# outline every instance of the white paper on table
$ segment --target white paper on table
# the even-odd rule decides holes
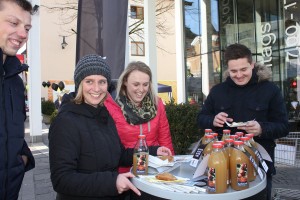
[[[209,154],[204,157],[203,158],[199,165],[198,166],[193,176],[193,178],[195,178],[203,175],[204,174],[207,167],[208,161],[210,154]]]
[[[270,156],[266,150],[265,151],[264,147],[262,147],[259,143],[255,143],[257,144],[257,149],[260,153],[263,159],[268,161],[273,162]]]
[[[149,155],[149,159],[148,166],[155,168],[164,167],[170,167],[174,165],[174,162],[170,162],[166,159],[167,160],[161,160],[161,159],[151,155]]]

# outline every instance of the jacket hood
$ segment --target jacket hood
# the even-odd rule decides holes
[[[258,63],[256,63],[253,69],[253,74],[254,72],[257,76],[257,81],[259,82],[266,81],[270,81],[272,77],[272,72],[270,68],[265,65]],[[224,79],[226,79],[230,78],[229,75],[228,69],[225,70],[223,75]]]
[[[105,106],[100,106],[96,108],[90,105],[85,103],[77,104],[73,101],[75,94],[73,91],[72,93],[66,94],[62,97],[62,103],[59,112],[59,114],[66,112],[69,112],[87,117],[88,118],[92,118],[96,119],[101,123],[107,123],[107,122],[109,115],[109,114]]]

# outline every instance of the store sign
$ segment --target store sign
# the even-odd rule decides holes
[[[264,59],[263,61],[266,66],[272,67],[272,45],[275,44],[275,43],[277,39],[275,34],[270,31],[272,31],[272,27],[270,23],[267,23],[261,26],[262,36],[261,42],[263,47],[262,52],[262,56]]]
[[[299,41],[299,26],[298,22],[294,19],[294,13],[290,11],[292,10],[291,7],[295,7],[298,5],[297,4],[296,0],[293,1],[288,3],[286,2],[288,1],[284,0],[283,2],[286,15],[285,17],[285,21],[287,22],[291,22],[291,23],[286,25],[285,32],[285,41],[286,55],[287,57],[298,58],[299,56],[299,45],[298,47]]]

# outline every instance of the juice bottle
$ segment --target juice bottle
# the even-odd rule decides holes
[[[238,140],[240,137],[243,137],[244,133],[242,132],[237,132],[234,134],[238,136]]]
[[[227,186],[229,186],[230,181],[229,176],[229,172],[230,174],[229,169],[229,155],[227,151],[225,149],[225,142],[223,141],[217,141],[214,143],[221,144],[222,146],[222,148],[221,149],[225,157],[226,163],[226,172],[227,182]]]
[[[224,129],[223,131],[223,135],[221,140],[224,141],[225,139],[229,139],[230,137],[230,130],[228,129]]]
[[[232,139],[225,139],[225,151],[227,152],[228,156],[228,173],[229,185],[231,181],[230,174],[230,158],[233,148],[233,144],[234,140]]]
[[[255,143],[253,136],[254,138],[254,134],[245,134],[245,136],[251,138],[249,140],[250,144],[256,148],[257,150],[257,146],[256,141]]]
[[[138,138],[138,140],[134,148],[133,163],[133,174],[136,175],[147,175],[148,173],[148,164],[149,150],[146,143],[146,136],[144,135],[139,135]]]
[[[231,185],[232,189],[237,190],[243,190],[249,188],[248,176],[248,172],[249,160],[245,154],[243,153],[245,152],[244,147],[243,141],[234,141],[234,147],[230,156],[230,169]]]
[[[239,139],[237,138],[240,136],[236,135],[230,135],[230,139],[233,139],[234,141]]]
[[[230,157],[232,150],[234,140],[232,139],[225,139],[225,150],[226,150],[229,157]]]
[[[218,133],[214,133],[216,132],[212,133],[211,133],[214,137],[213,141],[214,139],[214,141],[218,141]]]
[[[206,135],[205,138],[205,144],[207,144],[203,151],[203,156],[207,156],[206,155],[211,153],[212,151],[212,145],[214,137],[213,135]]]
[[[251,147],[251,145],[249,141],[249,138],[247,137],[241,137],[240,140],[244,142],[244,147],[251,155],[252,156],[256,163],[257,165],[257,157],[253,151],[250,147]],[[248,181],[250,182],[255,180],[256,178],[256,171],[253,165],[249,159],[249,163],[250,163],[248,167]]]
[[[222,145],[221,145],[217,143],[212,144],[213,150],[208,160],[208,176],[207,193],[213,194],[220,193],[225,193],[227,190],[226,166],[226,159],[221,149],[222,149]]]
[[[205,129],[205,134],[202,138],[202,144],[205,144],[205,137],[206,135],[210,135],[212,133],[212,129]]]

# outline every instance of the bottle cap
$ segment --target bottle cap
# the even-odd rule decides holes
[[[241,137],[245,134],[242,132],[236,132],[235,134],[239,136],[240,137]]]
[[[205,135],[205,138],[214,138],[214,136],[212,135]]]
[[[217,141],[214,143],[219,143],[220,144],[225,145],[225,142],[223,141]]]
[[[220,143],[213,143],[212,146],[214,148],[223,148],[223,145]]]
[[[230,138],[234,140],[236,140],[238,137],[238,135],[230,135]]]
[[[205,129],[205,133],[211,133],[212,131],[212,129]]]
[[[244,141],[249,141],[250,138],[248,137],[240,137],[240,140],[246,142]]]
[[[230,134],[230,130],[229,129],[225,129],[224,128],[223,133],[228,134]]]
[[[255,137],[254,136],[254,134],[247,134],[244,136],[251,138]]]
[[[245,143],[243,141],[237,140],[238,141],[234,141],[234,145],[236,146],[239,145],[243,145]]]
[[[218,133],[212,133],[213,136],[216,137],[218,136]]]
[[[225,143],[233,143],[235,141],[232,139],[225,139],[225,141],[224,139]]]

